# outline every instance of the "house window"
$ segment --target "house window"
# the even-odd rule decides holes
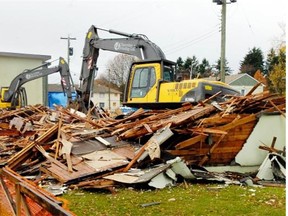
[[[103,108],[105,107],[105,103],[104,102],[100,102],[99,105],[102,109]]]
[[[245,94],[245,89],[241,89],[241,95],[244,96]]]
[[[114,93],[114,96],[117,97],[119,95],[116,93]]]
[[[116,102],[113,102],[112,106],[113,104],[113,107],[116,107]]]

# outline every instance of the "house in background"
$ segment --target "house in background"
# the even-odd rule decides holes
[[[237,74],[228,76],[225,78],[225,82],[235,89],[239,91],[241,94],[242,95],[246,95],[253,87],[259,83],[260,82],[248,74],[246,73],[242,74]],[[264,85],[262,84],[258,86],[253,93],[254,94],[263,92],[264,88]]]
[[[260,82],[248,74],[246,73],[242,73],[244,74],[236,74],[228,76],[225,76],[225,83],[229,84],[231,87],[240,92],[241,95],[246,95],[255,85],[259,83]],[[253,93],[254,94],[258,93],[263,92],[264,88],[264,85],[262,84],[258,86]],[[217,78],[213,77],[208,77],[210,78],[203,78],[206,79],[210,80],[214,80]]]
[[[92,102],[102,108],[112,111],[114,111],[121,106],[120,99],[122,92],[119,91],[115,89],[107,87],[108,86],[101,85],[97,84],[99,85],[94,85],[93,93],[91,97]]]
[[[22,72],[27,69],[32,69],[36,67],[41,66],[46,61],[51,59],[51,56],[47,55],[29,54],[18,53],[4,52],[0,52],[0,87],[8,87],[13,79]],[[26,90],[28,100],[28,104],[34,105],[35,104],[43,104],[47,105],[47,90],[48,80],[46,76],[42,78],[36,79],[28,82],[23,85]]]

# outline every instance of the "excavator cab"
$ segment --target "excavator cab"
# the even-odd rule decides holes
[[[153,105],[159,101],[161,91],[159,91],[160,87],[163,83],[169,83],[175,81],[175,63],[171,61],[161,59],[163,60],[155,60],[136,62],[132,64],[129,75],[128,80],[125,91],[124,104],[135,107]]]

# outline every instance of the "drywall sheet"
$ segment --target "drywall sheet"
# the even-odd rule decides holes
[[[286,120],[284,116],[276,114],[262,114],[259,119],[259,120],[251,134],[244,145],[241,151],[236,155],[235,160],[239,165],[244,166],[260,166],[264,160],[268,153],[267,151],[259,149],[259,146],[264,144],[268,146],[272,144],[273,137],[277,137],[277,139],[274,148],[282,150],[286,143]]]

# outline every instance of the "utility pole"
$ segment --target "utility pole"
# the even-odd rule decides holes
[[[111,97],[110,99],[111,95],[110,97],[111,91],[110,86],[111,82],[110,77],[110,69],[108,69],[109,82],[108,91],[108,108],[110,112],[111,108]]]
[[[225,83],[225,66],[226,42],[226,0],[222,0],[222,12],[221,29],[221,60],[220,67],[221,81]]]
[[[225,82],[225,67],[226,43],[226,5],[232,3],[234,3],[238,0],[230,0],[230,2],[226,2],[226,0],[213,0],[213,3],[217,3],[217,5],[222,5],[221,25],[221,51],[220,68],[220,78],[222,82]]]
[[[193,77],[193,69],[192,60],[191,62],[190,75],[190,81]]]
[[[69,67],[70,65],[70,56],[74,55],[73,54],[73,49],[74,48],[70,47],[70,40],[76,40],[76,38],[71,38],[68,34],[68,37],[62,37],[59,39],[63,39],[67,40],[68,44],[67,51],[67,61]]]

